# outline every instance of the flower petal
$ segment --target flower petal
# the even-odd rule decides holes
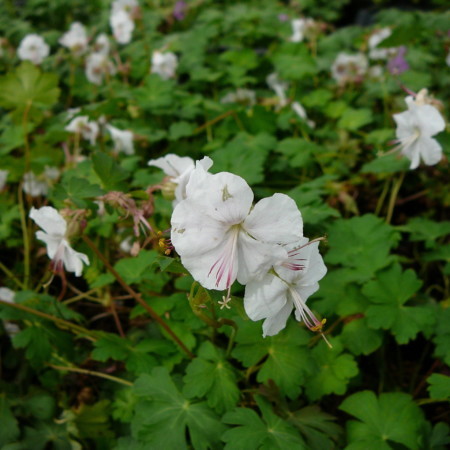
[[[263,326],[263,337],[276,335],[280,331],[285,328],[287,320],[292,311],[293,307],[292,302],[288,301],[280,311],[276,315],[269,317],[264,321]]]
[[[148,163],[149,166],[154,166],[159,168],[163,170],[166,175],[173,177],[178,177],[186,171],[194,168],[194,162],[192,158],[188,157],[180,157],[174,154],[169,154],[165,156],[155,159],[150,160]]]
[[[63,237],[45,233],[43,231],[39,230],[36,233],[36,238],[42,241],[46,244],[47,249],[47,253],[50,259],[54,258],[57,252],[62,240],[62,238]]]
[[[244,305],[246,313],[251,320],[255,321],[276,315],[285,305],[287,301],[287,285],[279,278],[271,274],[267,274],[263,279],[257,281],[253,280],[248,283],[245,288]]]
[[[428,136],[432,136],[444,130],[445,128],[445,122],[443,118],[439,112],[435,107],[431,105],[426,104],[424,105],[414,105],[411,109],[418,127],[419,127],[422,135]]]
[[[438,163],[442,158],[442,148],[440,144],[436,140],[432,138],[423,136],[416,144],[420,149],[419,151],[422,158],[426,165],[434,165]]]
[[[70,272],[74,272],[75,276],[81,276],[83,267],[83,263],[89,266],[89,261],[88,256],[82,253],[78,252],[71,248],[70,244],[66,240],[62,240],[62,245],[64,245],[64,250],[63,261],[66,271]]]
[[[65,220],[54,207],[45,206],[38,209],[32,207],[30,212],[29,217],[35,221],[37,225],[41,227],[46,233],[56,236],[64,236],[67,228],[67,224]]]
[[[250,213],[244,223],[244,227],[248,233],[256,239],[267,242],[285,244],[298,241],[303,236],[303,223],[301,214],[294,200],[287,195],[278,193],[271,197],[265,198],[259,201]]]

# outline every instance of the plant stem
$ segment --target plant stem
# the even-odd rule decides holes
[[[398,194],[399,191],[404,179],[405,175],[406,172],[402,172],[402,173],[396,181],[394,181],[391,192],[391,195],[389,200],[388,211],[386,217],[386,223],[390,223],[392,218],[397,198]]]
[[[389,177],[388,179],[386,179],[381,193],[378,199],[377,205],[375,211],[375,215],[377,215],[378,216],[381,210],[385,200],[387,194],[389,189],[389,187],[391,180]]]
[[[25,289],[25,287],[24,285],[4,264],[0,262],[0,269],[13,281],[17,284],[20,288]]]
[[[18,191],[18,199],[21,225],[22,231],[24,250],[24,274],[23,289],[27,289],[28,287],[30,275],[30,242],[27,225],[23,198],[22,191],[22,184],[20,184]]]
[[[128,386],[133,386],[132,382],[110,375],[100,372],[74,367],[61,366],[50,364],[46,364],[50,367],[57,370],[73,372],[94,376],[102,378],[122,384]]]
[[[122,278],[119,273],[115,270],[93,242],[84,234],[83,239],[86,243],[100,259],[108,270],[116,279],[119,283],[151,316],[173,339],[186,354],[191,358],[195,357],[167,324],[162,319],[151,306],[146,303],[141,297],[140,294],[136,293]]]
[[[54,322],[59,328],[64,329],[68,329],[74,333],[74,334],[81,335],[92,341],[96,341],[97,339],[96,333],[85,328],[67,321],[51,315],[20,304],[12,303],[0,300],[0,304],[6,306],[23,311]]]

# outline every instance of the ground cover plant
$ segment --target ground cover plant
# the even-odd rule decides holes
[[[448,86],[450,82],[450,16],[443,1],[406,3],[401,10],[386,2],[261,1],[51,0],[7,1],[0,3],[0,448],[5,449],[353,449],[444,449],[449,445],[450,355],[450,263]]]

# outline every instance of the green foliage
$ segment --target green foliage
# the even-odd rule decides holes
[[[187,429],[194,448],[199,449],[215,448],[226,428],[204,402],[193,403],[184,397],[178,390],[166,369],[157,366],[150,374],[141,375],[135,384],[135,392],[140,400],[136,408],[134,417],[132,421],[132,431],[133,437],[149,446],[163,448],[172,448],[187,449],[186,434]]]
[[[430,395],[431,399],[448,399],[450,402],[450,377],[445,375],[434,373],[427,380],[430,385],[428,388]]]
[[[344,400],[339,408],[358,419],[358,421],[350,420],[347,424],[347,433],[349,442],[348,449],[355,449],[373,448],[391,450],[398,443],[409,449],[420,449],[422,440],[422,429],[425,422],[420,408],[414,403],[409,395],[402,393],[383,393],[378,398],[372,391],[362,391],[352,395]]]

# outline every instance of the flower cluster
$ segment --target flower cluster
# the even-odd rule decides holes
[[[221,301],[222,307],[229,307],[231,287],[236,280],[246,287],[244,305],[248,315],[253,320],[265,319],[263,328],[264,336],[277,334],[285,325],[290,313],[295,306],[297,320],[303,320],[306,326],[314,331],[321,331],[323,325],[306,305],[307,297],[318,289],[318,282],[327,272],[319,253],[317,240],[309,242],[303,235],[303,223],[301,214],[294,201],[285,194],[277,194],[253,204],[254,194],[244,179],[229,172],[209,173],[212,162],[208,157],[194,164],[190,158],[180,158],[175,155],[169,155],[149,163],[165,170],[177,186],[179,195],[171,218],[171,242],[185,266],[197,282],[207,289],[228,291]]]

